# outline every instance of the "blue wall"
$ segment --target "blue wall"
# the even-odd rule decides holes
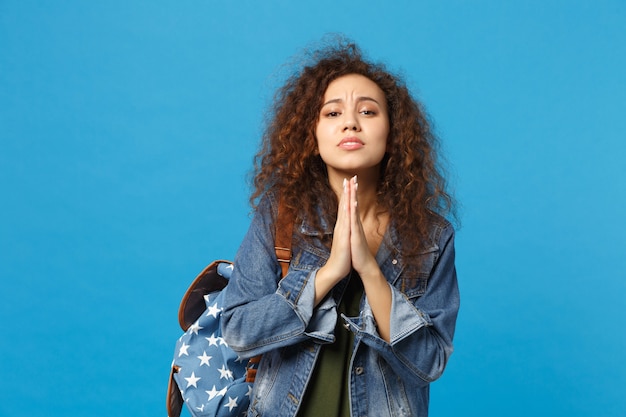
[[[369,55],[402,72],[415,95],[424,101],[437,126],[451,164],[451,181],[462,204],[462,226],[457,239],[458,267],[462,297],[455,352],[442,379],[432,385],[432,416],[626,416],[626,374],[623,297],[626,292],[626,185],[626,9],[624,1],[541,1],[519,2],[481,1],[330,2],[254,1],[220,2],[210,0],[109,2],[2,0],[0,4],[0,293],[1,356],[5,372],[0,380],[1,416],[164,416],[165,387],[178,329],[176,315],[179,300],[194,275],[213,258],[232,258],[249,223],[246,178],[261,130],[265,108],[283,74],[282,65],[308,43],[328,32],[342,32],[359,42]]]

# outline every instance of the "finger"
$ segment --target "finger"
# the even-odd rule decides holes
[[[337,220],[338,223],[344,221],[349,218],[348,212],[349,208],[349,184],[348,180],[344,178],[342,192],[340,196],[338,207]]]
[[[350,206],[350,198],[351,186],[351,182],[344,178],[343,196],[345,205],[344,210],[345,208],[345,212],[349,212]]]
[[[362,224],[360,218],[358,203],[358,180],[355,175],[350,181],[351,186],[350,195],[351,206],[350,219],[350,233],[352,250],[358,249],[353,246],[361,246],[366,241]]]
[[[348,242],[350,231],[350,203],[349,192],[350,185],[348,181],[344,179],[343,190],[340,197],[337,218],[335,226],[335,234],[333,238],[333,243],[340,241],[340,246],[344,246],[350,243]]]
[[[350,186],[350,197],[349,195],[350,201],[351,227],[360,227],[360,220],[358,204],[358,181],[357,176],[353,176],[349,182]],[[358,229],[353,230],[357,231]]]
[[[352,188],[350,197],[351,197],[352,206],[350,224],[350,241],[352,266],[358,271],[359,271],[370,261],[372,256],[370,252],[368,243],[364,228],[360,218],[358,202],[358,180],[356,176],[351,179]]]
[[[338,207],[337,218],[334,230],[329,258],[325,265],[325,272],[329,272],[330,276],[333,277],[333,282],[342,278],[349,273],[351,266],[350,231],[350,216],[349,209],[350,205],[349,190],[350,186],[349,182],[345,179],[342,192],[339,197],[339,202]]]

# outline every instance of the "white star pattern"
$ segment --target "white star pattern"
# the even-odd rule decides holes
[[[204,329],[197,323],[199,322],[195,322],[189,327],[188,331],[197,335],[199,330]]]
[[[233,399],[233,398],[229,396],[229,400],[227,404],[223,407],[225,407],[229,408],[229,411],[232,412],[232,409],[238,406],[237,403],[238,396]]]
[[[206,353],[206,351],[203,351],[203,355],[199,356],[196,357],[199,359],[200,359],[200,365],[198,366],[206,365],[210,367],[210,363],[209,362],[212,358],[212,356],[208,356]]]
[[[184,378],[187,382],[187,388],[191,387],[189,386],[195,386],[193,387],[197,388],[197,384],[196,384],[201,378],[195,376],[195,372],[192,372],[191,376],[187,378],[188,377]]]
[[[187,351],[190,345],[188,345],[183,342],[181,347],[180,348],[179,352],[178,357],[181,357],[183,354],[188,356],[189,355]]]
[[[218,346],[217,342],[218,342],[220,338],[216,337],[215,336],[214,332],[209,338],[204,338],[209,342],[209,346]]]
[[[220,372],[220,379],[224,378],[227,379],[232,379],[233,377],[232,371],[228,370],[224,364],[218,371]]]
[[[206,316],[211,316],[215,318],[217,318],[217,315],[221,312],[221,308],[219,308],[218,309],[217,304],[216,302],[213,306],[209,306],[207,309],[207,312]]]
[[[250,383],[233,384],[233,382],[245,376],[247,360],[240,357],[230,349],[221,334],[220,329],[220,319],[223,311],[222,304],[222,293],[216,292],[206,296],[205,310],[200,316],[184,333],[177,342],[174,352],[172,366],[175,371],[173,375],[177,386],[189,410],[199,414],[210,412],[233,416],[245,413],[253,393],[253,388]]]
[[[224,396],[226,391],[224,390],[217,391],[215,385],[213,385],[213,387],[210,391],[206,391],[207,394],[209,395],[208,400],[209,401],[216,397],[217,396]]]

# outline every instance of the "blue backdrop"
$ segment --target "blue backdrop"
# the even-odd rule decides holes
[[[175,339],[180,335],[176,313],[181,296],[194,276],[213,258],[232,258],[249,223],[246,178],[262,127],[264,111],[284,72],[282,65],[307,44],[328,32],[342,32],[357,41],[372,57],[403,73],[414,94],[427,103],[451,166],[451,181],[462,204],[462,226],[457,239],[458,267],[462,296],[455,352],[442,379],[432,385],[431,416],[626,416],[626,339],[624,330],[626,173],[626,7],[623,1],[459,1],[337,2],[165,0],[88,2],[70,1],[0,0],[0,295],[1,416],[165,416],[164,396]]]

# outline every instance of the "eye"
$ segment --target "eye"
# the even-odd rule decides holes
[[[329,111],[331,112],[326,112],[326,117],[335,117],[339,116],[340,113],[337,111]]]
[[[366,109],[361,111],[361,114],[368,116],[373,116],[377,114],[377,112],[373,110]]]

